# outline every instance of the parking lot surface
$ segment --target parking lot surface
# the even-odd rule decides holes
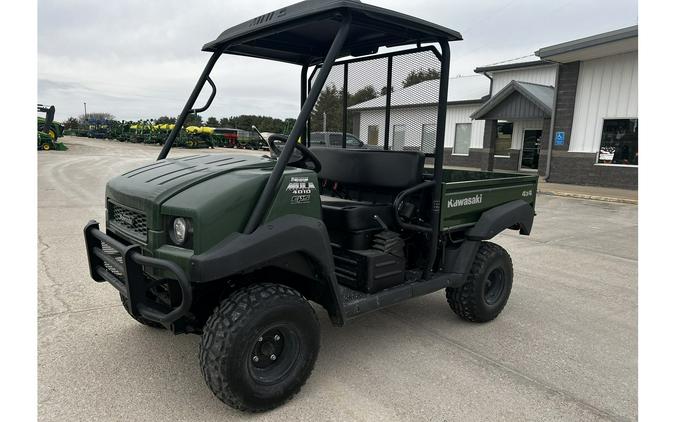
[[[515,280],[509,303],[496,321],[480,325],[460,321],[448,307],[442,290],[365,316],[341,328],[333,327],[323,309],[316,307],[322,329],[321,350],[314,372],[298,396],[279,409],[254,416],[235,411],[218,401],[203,382],[198,365],[198,335],[175,335],[139,325],[126,314],[113,287],[93,282],[88,275],[82,230],[88,219],[104,220],[104,190],[107,179],[155,159],[160,147],[101,140],[65,137],[68,152],[38,152],[39,261],[38,282],[38,373],[39,419],[44,421],[103,420],[152,421],[298,420],[317,421],[459,421],[637,420],[637,206],[543,195],[537,198],[537,215],[532,235],[527,237],[508,231],[494,240],[508,250],[514,260]],[[260,154],[256,152],[218,148],[201,152]],[[169,156],[196,154],[194,150],[174,149]]]

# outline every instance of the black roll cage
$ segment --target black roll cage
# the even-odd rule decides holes
[[[309,87],[307,75],[310,64],[303,64],[301,71],[301,109],[287,141],[249,218],[243,232],[248,235],[258,228],[274,197],[280,180],[297,142],[301,137],[305,143],[309,138],[309,118],[327,78],[348,36],[352,19],[350,13],[342,13],[340,27],[322,63],[316,65],[310,78],[312,82]],[[433,47],[423,47],[418,43],[417,48],[406,52],[432,49],[441,62],[441,69],[438,104],[436,140],[434,151],[433,186],[427,182],[425,187],[433,187],[433,195],[429,254],[424,279],[429,278],[435,261],[440,234],[440,209],[442,190],[442,175],[450,57],[450,48],[447,39],[439,39],[440,53]],[[157,160],[165,159],[185,121],[189,113],[206,110],[215,96],[215,86],[209,76],[215,64],[223,53],[227,55],[229,44],[218,47],[209,59],[184,107],[158,156]],[[207,81],[212,87],[213,91],[204,107],[194,109],[194,104]],[[371,59],[375,57],[389,57],[388,68],[388,87],[391,83],[391,58],[400,51],[377,56],[370,56],[340,62],[340,63]],[[385,127],[385,149],[388,149],[388,137],[389,125],[387,120]],[[343,119],[343,147],[346,147],[346,119]],[[390,106],[390,93],[387,93],[386,114],[388,119]],[[343,107],[346,107],[346,95]]]

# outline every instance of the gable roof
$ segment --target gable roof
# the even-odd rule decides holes
[[[358,0],[306,0],[268,13],[227,29],[216,39],[204,45],[202,50],[214,52],[224,47],[224,53],[241,55],[306,65],[321,63],[341,25],[341,15],[350,14],[352,19],[348,37],[338,57],[351,55],[356,56],[374,53],[380,47],[389,47],[421,43],[461,40],[462,36],[458,32],[430,22],[387,9],[362,3]]]
[[[519,94],[531,103],[545,116],[551,116],[553,107],[554,91],[554,87],[543,85],[513,80],[484,104],[475,112],[471,116],[472,119],[484,119],[490,112],[508,101],[514,93]],[[504,116],[508,118],[513,116]]]
[[[472,75],[449,78],[448,97],[448,104],[478,103],[483,101],[486,96],[489,95],[489,88],[490,84],[489,80],[481,75]],[[395,90],[391,93],[391,108],[398,107],[432,105],[438,104],[439,79],[431,79],[401,89]],[[350,106],[348,110],[360,110],[385,108],[386,102],[386,96],[382,95],[373,99]]]
[[[587,37],[574,40],[541,48],[533,53],[544,59],[550,59],[554,57],[584,49],[595,47],[606,46],[607,44],[614,43],[638,37],[638,25],[626,27],[617,30],[594,35]],[[637,49],[637,42],[635,45]]]

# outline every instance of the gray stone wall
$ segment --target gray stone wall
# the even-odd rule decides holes
[[[551,173],[548,181],[555,183],[564,183],[582,185],[600,186],[635,190],[638,189],[638,170],[637,166],[626,166],[596,165],[596,153],[578,153],[554,150],[551,163]]]
[[[553,126],[553,133],[561,131],[565,133],[565,141],[563,145],[553,145],[553,150],[568,150],[571,136],[579,72],[580,62],[576,61],[571,63],[561,64],[558,69],[558,80],[555,109],[555,120]]]

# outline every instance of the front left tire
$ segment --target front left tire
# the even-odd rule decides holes
[[[319,351],[320,341],[320,327],[314,310],[298,291],[283,285],[264,283],[249,286],[235,292],[221,302],[205,324],[199,350],[200,367],[206,383],[217,398],[235,409],[252,412],[266,411],[280,406],[298,393],[312,372]]]

